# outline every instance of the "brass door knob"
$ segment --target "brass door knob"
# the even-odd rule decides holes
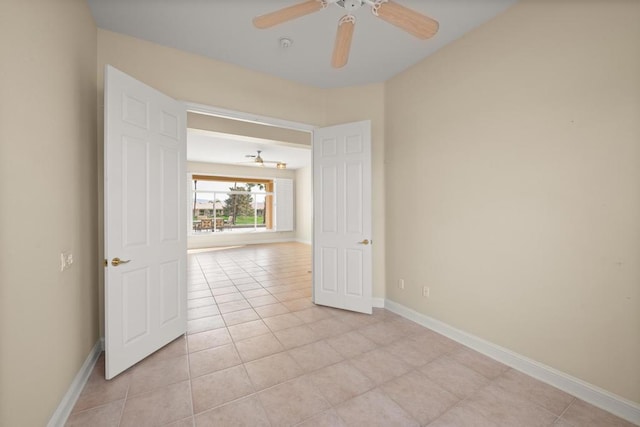
[[[115,267],[121,264],[129,263],[131,261],[129,260],[121,260],[120,258],[116,257],[112,259],[111,264]]]
[[[365,240],[358,242],[358,244],[367,245],[370,243],[368,239],[365,239]]]

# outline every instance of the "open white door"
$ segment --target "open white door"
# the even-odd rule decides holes
[[[318,304],[370,314],[372,310],[372,268],[371,229],[371,121],[363,121],[314,130],[313,151],[314,228],[313,245],[313,274],[314,302]]]
[[[186,109],[184,105],[108,65],[105,71],[105,163],[104,167],[105,207],[105,311],[106,378],[110,379],[186,332],[186,216]]]

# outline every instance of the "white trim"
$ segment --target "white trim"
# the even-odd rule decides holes
[[[64,426],[84,387],[104,347],[104,338],[100,338],[96,343],[85,360],[82,366],[73,380],[68,390],[50,419],[46,427],[58,427]]]
[[[384,298],[374,297],[372,297],[372,307],[375,308],[384,308],[386,307],[385,300]]]
[[[305,240],[296,238],[295,240],[296,242],[308,245],[312,245],[312,241],[310,240]]]
[[[509,366],[528,375],[577,397],[591,404],[616,415],[630,422],[640,425],[640,405],[560,371],[461,330],[395,302],[387,299],[384,304],[385,308],[399,315],[415,322]]]
[[[183,101],[186,107],[187,111],[214,116],[247,122],[301,131],[310,132],[317,128],[317,126],[296,122],[255,114],[237,111],[216,107],[190,102]]]
[[[194,242],[188,246],[187,250],[194,250],[211,248],[215,248],[237,246],[258,245],[276,243],[283,243],[292,242],[296,240],[293,238],[272,238],[274,239],[269,239],[257,241],[235,241],[237,242],[229,241],[222,242],[218,241]],[[198,246],[198,243],[201,243],[201,246]],[[250,232],[245,234],[250,235]],[[238,234],[232,237],[240,235]],[[202,237],[208,237],[207,235]]]

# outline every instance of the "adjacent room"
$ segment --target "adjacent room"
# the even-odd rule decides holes
[[[0,426],[284,425],[381,426],[640,426],[640,0],[249,0],[7,0],[0,11],[0,333]]]

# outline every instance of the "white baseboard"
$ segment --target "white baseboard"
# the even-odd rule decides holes
[[[96,342],[83,364],[73,380],[68,390],[50,419],[46,427],[60,427],[64,426],[84,387],[104,347],[104,339],[102,338]]]
[[[312,241],[310,240],[295,239],[295,241],[301,243],[309,245],[312,245]]]
[[[373,297],[372,300],[372,307],[377,308],[385,308],[385,299],[383,298]]]
[[[398,303],[387,299],[383,302],[385,308],[403,317],[413,321],[460,343],[517,370],[568,393],[591,404],[616,415],[630,422],[640,425],[640,405],[560,371],[540,363],[478,337],[455,328],[445,323],[415,311]]]

